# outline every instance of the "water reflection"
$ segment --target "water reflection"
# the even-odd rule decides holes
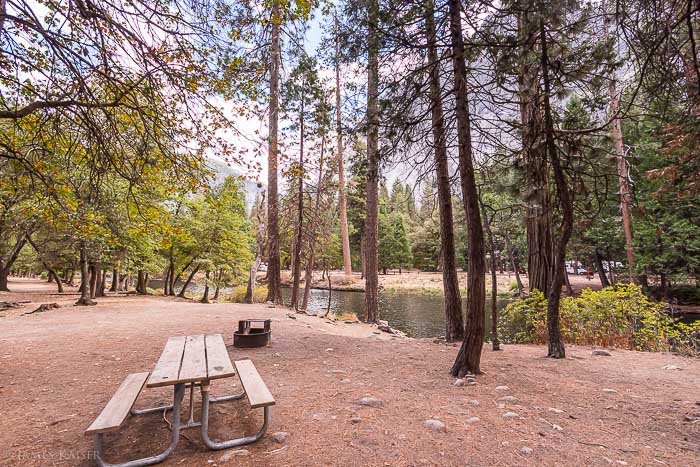
[[[380,318],[388,321],[391,326],[404,332],[411,337],[435,337],[444,335],[445,324],[444,309],[444,298],[440,295],[434,295],[403,293],[387,293],[379,295],[379,308]],[[332,313],[353,313],[362,318],[364,306],[364,292],[354,292],[332,291],[330,307]],[[324,313],[328,306],[328,291],[314,289],[309,300],[309,313]],[[490,301],[487,300],[486,308],[487,338],[490,338]],[[290,299],[291,289],[283,289],[283,296],[286,302]],[[509,301],[504,299],[496,301],[499,310],[503,308]],[[463,299],[463,304],[466,314],[466,304]]]

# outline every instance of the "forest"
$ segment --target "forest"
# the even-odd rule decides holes
[[[306,310],[314,272],[344,277],[361,276],[365,306],[355,312],[370,324],[379,322],[379,276],[417,270],[441,272],[447,342],[462,342],[451,371],[457,377],[479,373],[486,327],[498,324],[485,322],[486,297],[496,295],[495,272],[511,271],[517,279],[517,295],[537,299],[549,358],[565,358],[565,342],[574,338],[562,324],[571,273],[595,273],[604,288],[634,284],[655,302],[700,304],[697,280],[700,266],[700,3],[695,0],[335,0],[159,0],[44,0],[40,1],[0,0],[0,291],[11,289],[10,276],[43,276],[62,291],[65,284],[79,285],[78,305],[93,305],[108,292],[189,296],[187,287],[196,282],[204,286],[201,302],[226,300],[225,288],[246,286],[245,302],[253,303],[256,287],[266,290],[265,302]],[[283,301],[282,286],[291,288],[291,299]],[[458,271],[467,271],[466,283],[460,283]]]

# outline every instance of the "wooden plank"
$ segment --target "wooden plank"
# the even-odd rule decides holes
[[[186,336],[178,336],[169,338],[163,351],[147,383],[148,388],[170,385],[177,384],[186,341]]]
[[[130,374],[126,377],[110,400],[99,415],[86,431],[86,433],[98,433],[115,431],[119,429],[124,422],[143,387],[150,373],[137,373],[135,374]]]
[[[178,379],[178,383],[184,383],[207,380],[207,370],[204,335],[197,335],[195,336],[187,336],[182,362]]]
[[[235,375],[235,371],[232,364],[221,333],[213,335],[206,335],[205,338],[208,378],[211,380],[221,378],[230,377]]]
[[[251,360],[240,360],[235,362],[236,369],[238,370],[239,377],[246,393],[249,402],[252,408],[264,407],[274,405],[275,401],[272,395],[263,381]]]

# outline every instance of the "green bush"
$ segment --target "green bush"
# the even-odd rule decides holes
[[[646,351],[662,351],[671,350],[687,353],[697,353],[700,349],[700,322],[690,324],[675,322],[663,308],[663,304],[649,300],[638,286],[631,284],[622,284],[615,287],[609,287],[599,291],[583,290],[580,297],[563,297],[560,307],[560,314],[562,338],[567,343],[613,347]],[[529,298],[509,304],[501,313],[499,327],[500,338],[505,342],[532,343],[545,343],[547,338],[546,317],[547,302],[542,293],[533,290]]]
[[[238,285],[233,288],[231,293],[231,297],[230,301],[236,303],[244,303],[244,300],[247,288],[247,285]],[[258,286],[254,288],[253,299],[253,303],[264,303],[267,297],[268,289],[267,291],[267,286]]]

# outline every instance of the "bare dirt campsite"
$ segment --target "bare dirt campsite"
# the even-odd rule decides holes
[[[272,318],[272,345],[257,349],[228,348],[232,360],[251,358],[276,400],[267,434],[258,443],[223,451],[209,451],[202,445],[198,430],[186,430],[174,454],[162,465],[670,465],[697,465],[700,455],[700,424],[687,418],[700,410],[700,361],[668,354],[610,350],[611,356],[594,356],[590,347],[570,346],[565,360],[547,359],[545,346],[508,345],[499,353],[483,347],[482,374],[476,384],[457,386],[448,371],[458,348],[426,339],[394,338],[366,324],[338,322],[290,312],[287,308],[224,303],[205,305],[182,299],[135,296],[108,296],[92,307],[74,307],[75,294],[57,295],[45,281],[11,279],[12,293],[0,293],[0,301],[31,301],[0,313],[0,397],[3,415],[0,421],[0,465],[93,465],[92,442],[83,433],[128,373],[151,371],[168,336],[222,333],[228,345],[239,318]],[[105,454],[113,462],[150,455],[168,445],[168,425],[161,413],[129,418],[120,433],[106,437]],[[238,400],[214,405],[210,432],[224,438],[256,431],[261,417]],[[161,404],[170,396],[166,390],[143,390],[136,408]],[[213,395],[231,392],[232,380],[211,386]],[[28,315],[41,304],[55,302],[62,307]]]

